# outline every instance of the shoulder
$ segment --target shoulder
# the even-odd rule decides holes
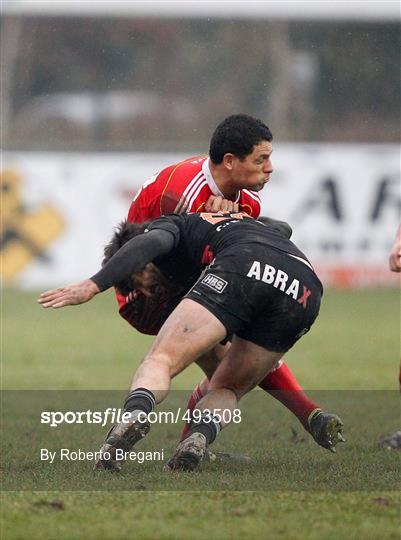
[[[128,217],[128,221],[144,221],[165,214],[174,213],[177,206],[183,194],[192,181],[202,170],[202,165],[207,157],[197,157],[189,158],[177,163],[170,165],[154,175],[142,184],[135,196],[130,207]]]
[[[162,171],[159,176],[166,181],[166,187],[185,187],[198,175],[203,173],[202,168],[203,164],[206,160],[206,156],[195,156],[182,161]]]
[[[165,173],[163,186],[160,199],[162,214],[175,213],[181,213],[188,198],[194,193],[204,180],[204,176],[202,166],[207,157],[203,157],[196,156],[187,159],[177,164],[166,173]]]
[[[156,230],[162,230],[172,234],[174,238],[174,244],[178,245],[182,223],[179,216],[173,215],[167,216],[162,216],[149,223],[145,232]]]

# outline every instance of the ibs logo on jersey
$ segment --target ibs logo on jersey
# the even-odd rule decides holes
[[[220,294],[222,293],[228,284],[228,282],[218,277],[213,274],[208,274],[203,278],[201,283],[205,284],[207,286],[216,292]]]

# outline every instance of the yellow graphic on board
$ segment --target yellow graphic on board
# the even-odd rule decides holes
[[[44,250],[60,235],[64,228],[64,223],[60,214],[50,204],[43,204],[34,210],[30,210],[24,206],[21,191],[21,178],[15,171],[6,170],[1,172],[0,177],[1,201],[0,244],[1,259],[0,274],[5,283],[10,283],[30,263],[36,258],[44,262],[50,261]]]

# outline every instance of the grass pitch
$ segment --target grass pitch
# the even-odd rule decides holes
[[[96,474],[87,462],[47,464],[38,461],[37,450],[44,440],[34,403],[47,404],[50,396],[59,395],[71,406],[71,389],[79,399],[74,409],[81,410],[88,399],[102,399],[99,389],[124,391],[136,366],[152,341],[134,332],[116,313],[112,294],[103,295],[87,305],[55,311],[45,311],[35,304],[35,295],[8,290],[3,292],[3,388],[38,391],[6,394],[4,412],[9,410],[8,395],[21,396],[13,414],[4,414],[2,459],[3,489],[2,504],[2,539],[79,539],[83,538],[126,539],[226,539],[327,539],[398,539],[400,535],[400,453],[381,450],[377,445],[378,436],[400,429],[400,412],[397,392],[397,373],[400,354],[400,315],[399,292],[395,290],[329,291],[325,294],[320,317],[309,333],[285,359],[315,400],[343,417],[348,442],[334,456],[316,446],[287,410],[260,391],[244,399],[242,425],[228,427],[216,443],[216,449],[244,452],[252,457],[251,463],[208,463],[196,474],[167,475],[161,471],[161,462],[127,463],[121,475]],[[103,429],[79,429],[52,431],[46,445],[94,448],[103,435]],[[139,449],[165,448],[166,458],[174,447],[181,425],[159,426],[155,425]],[[166,406],[185,405],[185,397],[200,378],[200,371],[194,365],[174,381],[174,391]]]

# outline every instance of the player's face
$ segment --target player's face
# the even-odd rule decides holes
[[[242,161],[238,158],[234,156],[232,162],[232,179],[238,189],[245,188],[255,191],[260,191],[269,180],[273,170],[271,159],[272,149],[272,142],[267,141],[264,141],[254,146],[252,153],[247,156]]]

